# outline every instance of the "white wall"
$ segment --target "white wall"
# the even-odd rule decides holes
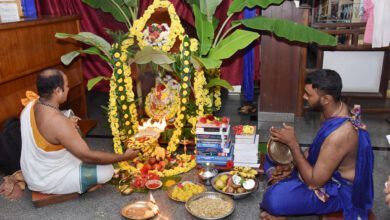
[[[379,92],[380,81],[382,72],[383,61],[384,55],[384,51],[325,51],[323,58],[323,69],[332,69],[338,72],[342,78],[343,84],[343,92],[364,92],[375,93]]]

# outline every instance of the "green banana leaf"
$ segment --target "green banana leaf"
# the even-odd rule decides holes
[[[211,57],[206,58],[202,58],[194,56],[192,56],[192,58],[200,63],[207,69],[212,69],[219,68],[221,66],[222,62],[221,60],[217,59],[209,58]]]
[[[215,17],[214,16],[216,9],[220,4],[223,1],[221,0],[184,0],[186,1],[188,5],[193,6],[191,5],[196,5],[200,10],[203,15],[206,15],[208,21],[210,22],[214,22]]]
[[[214,78],[210,80],[207,85],[207,88],[210,88],[216,86],[220,86],[225,88],[229,90],[233,90],[233,88],[231,84],[225,80],[218,78]]]
[[[166,64],[171,64],[175,61],[169,57],[166,53],[156,50],[155,50],[151,47],[146,47],[139,51],[138,51],[134,57],[129,59],[129,65],[135,62],[135,63],[140,64],[146,64],[150,62],[152,62],[159,65]]]
[[[209,51],[211,47],[214,36],[214,30],[213,23],[208,21],[207,17],[201,13],[200,9],[196,5],[192,5],[193,11],[195,18],[195,25],[197,33],[198,38],[200,42],[200,54],[202,55],[206,55]]]
[[[90,48],[83,50],[79,50],[70,52],[62,56],[61,57],[61,61],[64,65],[68,65],[79,55],[83,53],[88,54],[97,55],[102,59],[108,63],[110,64],[112,63],[109,58],[101,54],[100,50],[95,47],[90,47]]]
[[[254,18],[236,21],[231,22],[234,24],[240,23],[249,28],[260,30],[269,31],[278,36],[286,39],[290,41],[296,41],[305,43],[309,43],[314,42],[320,45],[325,45],[334,46],[338,44],[336,38],[321,31],[311,28],[307,26],[286,20],[272,18],[262,17],[264,16],[259,16]]]
[[[188,5],[192,6],[193,5],[197,5],[198,7],[199,8],[200,8],[200,4],[199,0],[184,0],[186,1]]]
[[[72,51],[68,53],[61,56],[61,62],[65,65],[69,65],[74,59],[75,58],[79,55],[80,55],[80,52],[78,51]]]
[[[256,6],[258,6],[264,9],[271,5],[272,4],[278,5],[282,3],[285,0],[234,0],[232,4],[230,6],[227,13],[228,16],[237,12],[241,12],[245,7],[252,8]]]
[[[98,83],[102,80],[111,80],[109,79],[111,78],[102,76],[98,76],[94,78],[88,80],[87,87],[88,91],[89,91]]]
[[[207,18],[209,22],[212,22],[213,20],[214,15],[217,7],[219,6],[222,1],[223,0],[200,0],[200,9],[202,13],[202,14],[206,15]]]
[[[211,49],[209,54],[209,58],[215,59],[218,60],[225,59],[230,57],[237,52],[237,51],[246,47],[261,35],[257,34],[259,33],[243,30],[237,29],[230,35],[221,41],[221,43],[216,47]]]
[[[105,56],[110,57],[110,55],[111,45],[103,38],[99,36],[89,32],[81,32],[77,34],[60,33],[56,33],[54,37],[61,39],[72,38],[76,40],[95,47],[102,51],[103,52]]]
[[[129,24],[128,23],[130,18],[132,17],[130,12],[129,7],[133,5],[137,6],[137,1],[135,0],[129,1],[131,0],[125,0],[127,1],[121,0],[82,0],[82,2],[87,4],[93,8],[102,10],[103,12],[110,13],[117,21]]]

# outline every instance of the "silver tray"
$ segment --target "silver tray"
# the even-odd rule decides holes
[[[216,179],[221,175],[228,174],[230,174],[230,172],[222,172],[224,173],[220,173],[211,180],[211,182],[213,189],[223,194],[229,195],[230,196],[234,199],[240,199],[244,198],[248,196],[253,192],[254,192],[258,189],[259,183],[257,179],[253,179],[255,182],[255,186],[252,190],[244,192],[245,193],[231,193],[225,192],[221,190],[216,187],[215,186]]]
[[[220,194],[222,193],[212,192],[202,192],[204,193],[197,194],[193,196],[186,202],[185,206],[188,212],[194,216],[200,219],[211,220],[221,219],[226,217],[232,214],[235,208],[235,205],[234,200],[230,197],[226,195]],[[190,204],[195,201],[202,198],[215,198],[223,200],[228,202],[232,204],[232,208],[225,214],[217,217],[206,217],[200,216],[196,213],[193,212],[189,207]]]

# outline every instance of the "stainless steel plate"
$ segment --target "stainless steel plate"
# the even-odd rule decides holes
[[[122,209],[121,214],[125,217],[129,219],[146,219],[151,218],[158,214],[158,207],[154,203],[145,201],[138,201],[127,205],[123,208]]]
[[[188,212],[192,214],[194,216],[200,219],[212,220],[221,219],[226,217],[233,213],[233,212],[235,208],[235,204],[233,200],[229,196],[221,194],[222,193],[212,192],[205,192],[203,193],[197,194],[193,196],[186,202],[185,206]],[[205,216],[200,213],[196,213],[195,210],[191,210],[191,204],[196,201],[200,199],[204,199],[205,198],[220,200],[222,203],[222,200],[225,204],[226,202],[230,204],[231,208],[225,212],[218,216]],[[207,209],[211,209],[213,207],[207,207]]]
[[[254,192],[258,189],[259,183],[257,179],[254,179],[255,183],[255,186],[252,190],[244,192],[245,193],[231,193],[225,192],[219,189],[215,186],[215,183],[217,179],[220,175],[229,174],[231,173],[229,172],[222,172],[224,173],[220,173],[211,180],[211,182],[213,189],[223,194],[229,195],[230,196],[234,199],[240,199],[244,198],[248,196],[253,192]]]

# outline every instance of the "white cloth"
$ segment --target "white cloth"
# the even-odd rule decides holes
[[[374,6],[374,21],[373,30],[372,47],[374,48],[385,47],[389,46],[390,42],[390,0],[373,0]]]
[[[21,113],[21,131],[22,141],[21,164],[21,169],[29,189],[35,191],[50,194],[65,194],[77,192],[82,194],[80,183],[80,166],[82,162],[67,150],[64,148],[60,150],[47,152],[37,146],[34,136],[30,117],[34,102],[32,100]],[[105,165],[103,166],[97,166],[97,179],[99,184],[104,183],[111,179],[113,173],[113,169],[112,165]]]

